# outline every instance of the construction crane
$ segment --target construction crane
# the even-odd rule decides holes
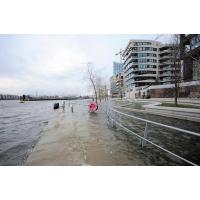
[[[118,56],[116,55],[120,55],[124,52],[123,51],[121,48],[119,52],[114,55]]]
[[[165,35],[163,34],[159,34],[159,36],[158,34],[154,40],[157,40],[161,37]]]
[[[122,63],[122,55],[124,51],[125,50],[119,49],[121,50],[117,53],[115,53],[116,56],[120,55],[120,63]]]

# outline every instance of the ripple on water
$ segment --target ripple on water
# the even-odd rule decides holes
[[[23,164],[25,158],[37,141],[41,134],[42,128],[54,114],[52,107],[53,101],[35,102],[28,102],[21,104],[17,101],[0,101],[0,110],[1,114],[0,119],[0,165],[19,165]],[[45,122],[45,124],[42,123]]]

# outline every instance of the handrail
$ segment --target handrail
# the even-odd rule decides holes
[[[141,144],[143,147],[146,143],[146,142],[151,144],[156,147],[172,155],[189,164],[194,166],[198,166],[198,165],[176,154],[164,148],[153,142],[148,139],[147,140],[148,130],[148,123],[157,125],[163,127],[175,130],[192,135],[197,136],[198,136],[199,138],[200,134],[195,132],[186,130],[179,128],[167,125],[152,121],[140,118],[135,116],[120,112],[120,111],[110,108],[106,107],[108,108],[106,113],[108,117],[108,120],[111,119],[114,127],[114,123],[115,124],[121,127],[127,132],[134,134],[136,136],[141,139]],[[122,115],[142,121],[146,122],[144,133],[144,135],[143,137],[129,129],[118,122],[114,119],[109,114],[108,110],[115,112]]]
[[[160,126],[171,129],[186,133],[192,135],[200,137],[200,133],[198,133],[191,131],[175,127],[171,126],[156,122],[144,119],[131,115],[118,111],[114,109],[109,109],[111,110],[122,115],[128,116],[128,117],[136,119],[142,121],[146,122]]]
[[[194,166],[198,166],[198,165],[178,155],[162,147],[147,139],[141,136],[136,133],[135,133],[127,128],[121,124],[115,121],[116,124],[120,126],[128,132],[133,134],[135,135],[144,141],[145,141],[162,150],[180,159],[181,160],[185,161],[185,162]],[[110,117],[110,118],[113,122],[114,119]]]

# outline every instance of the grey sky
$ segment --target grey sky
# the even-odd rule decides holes
[[[50,95],[67,95],[71,94],[76,95],[84,95],[89,93],[88,88],[88,84],[84,77],[87,62],[93,62],[96,70],[108,79],[112,74],[112,61],[119,61],[119,58],[114,54],[125,47],[130,39],[154,39],[157,35],[119,35],[115,34],[113,35],[0,35],[0,93],[22,94],[23,93],[29,94]],[[158,40],[165,43],[169,40],[169,35],[165,35]]]

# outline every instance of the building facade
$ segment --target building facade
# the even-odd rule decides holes
[[[159,50],[162,45],[160,42],[149,40],[130,40],[122,55],[123,61],[124,59],[123,67],[124,75],[124,79],[126,87],[126,95],[129,97],[135,97],[143,95],[145,94],[141,94],[141,90],[142,91],[149,86],[157,83],[158,82],[159,60]]]
[[[17,95],[1,94],[0,95],[0,100],[19,100],[20,97]]]
[[[174,84],[178,82],[180,84],[179,95],[181,97],[200,97],[199,85],[200,77],[200,34],[180,34],[180,44],[163,44],[160,42],[149,40],[130,40],[122,54],[123,65],[123,69],[118,71],[117,65],[113,63],[113,68],[115,83],[116,94],[120,95],[120,90],[119,86],[123,86],[123,93],[128,98],[135,98],[162,97],[172,97],[174,94]]]
[[[110,79],[110,91],[111,97],[118,97],[122,98],[125,94],[124,83],[124,77],[123,68],[123,64],[115,62],[113,62],[113,75]]]
[[[122,98],[123,97],[125,96],[125,89],[124,78],[124,74],[125,73],[121,72],[117,74],[116,77],[116,88],[118,93],[118,97]]]
[[[179,79],[180,81],[181,77],[181,68],[180,66],[176,66],[175,68],[173,61],[173,46],[169,44],[165,44],[167,45],[163,45],[159,50],[159,66],[158,81],[160,85],[172,84],[175,82],[175,78],[176,80]]]
[[[183,81],[191,81],[200,80],[200,34],[181,34],[180,36],[181,54],[181,58],[183,62]]]
[[[170,84],[172,83],[173,75],[172,61],[171,57],[171,53],[172,49],[170,45],[163,45],[159,50],[159,69],[158,76],[160,85],[161,84]]]
[[[123,64],[122,63],[114,62],[113,63],[113,75],[115,76],[120,73],[121,73],[123,68]]]
[[[110,94],[112,98],[115,97],[117,97],[118,93],[116,85],[116,77],[113,75],[110,79]]]

